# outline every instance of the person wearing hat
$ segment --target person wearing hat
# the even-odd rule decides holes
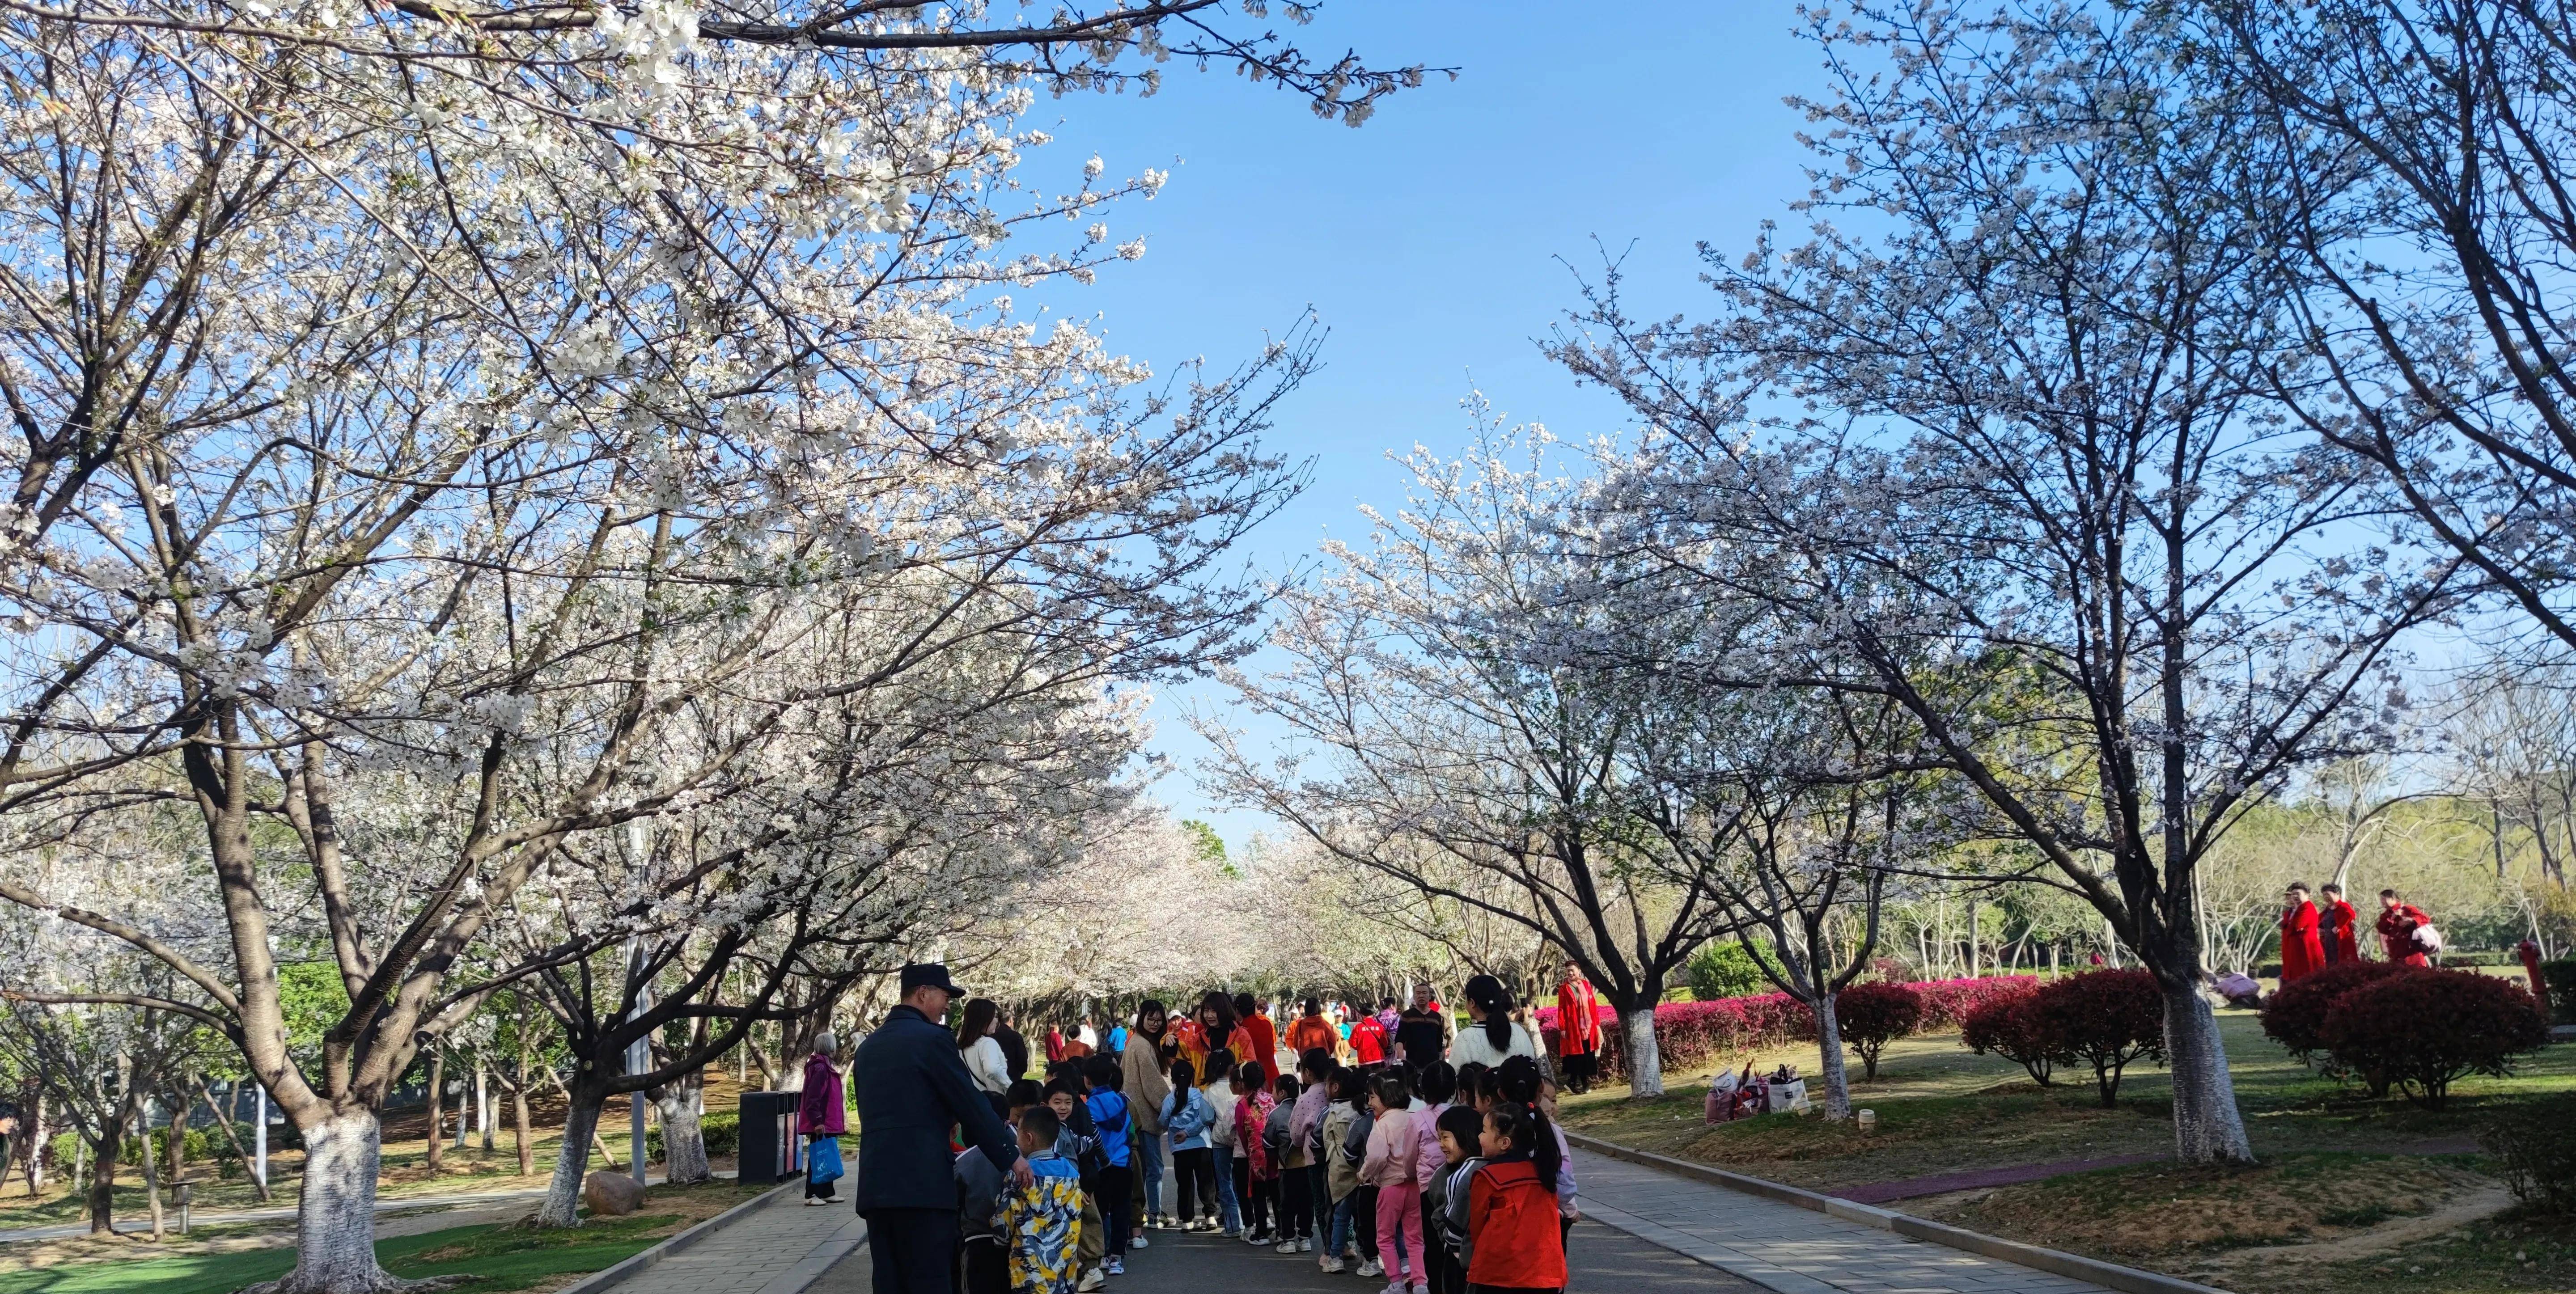
[[[875,1294],[952,1294],[960,1229],[950,1129],[1023,1187],[1034,1180],[1013,1133],[978,1091],[944,1020],[951,998],[963,994],[940,964],[907,964],[900,973],[901,1002],[857,1048],[850,1077],[861,1129],[855,1189],[856,1211],[867,1220]]]

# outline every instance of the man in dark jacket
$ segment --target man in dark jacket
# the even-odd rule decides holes
[[[867,1220],[875,1294],[952,1294],[960,1229],[955,1164],[948,1145],[951,1127],[961,1128],[964,1140],[1023,1185],[1032,1179],[1011,1132],[978,1092],[957,1050],[955,1035],[940,1024],[957,989],[942,964],[905,965],[900,978],[901,1003],[856,1049],[850,1087],[859,1112],[860,1134],[855,1191],[857,1212]]]
[[[1003,1052],[1009,1078],[1017,1080],[1028,1076],[1031,1059],[1030,1046],[1025,1037],[1014,1029],[1008,1017],[997,1015],[996,1027],[993,1036]]]

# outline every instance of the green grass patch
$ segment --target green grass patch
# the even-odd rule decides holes
[[[496,1292],[523,1289],[551,1276],[592,1272],[612,1265],[654,1244],[681,1217],[667,1214],[594,1220],[577,1229],[547,1230],[481,1224],[379,1241],[377,1259],[395,1274],[408,1277],[467,1274],[477,1278],[467,1289]],[[154,1294],[222,1294],[285,1274],[294,1263],[292,1250],[268,1249],[244,1252],[147,1259],[124,1262],[69,1264],[0,1275],[0,1294],[105,1294],[148,1289]]]
[[[2515,1294],[2576,1289],[2576,1217],[2521,1210],[2482,1221],[2381,1254],[2338,1261],[2252,1269],[2226,1277],[2226,1287],[2256,1294]]]

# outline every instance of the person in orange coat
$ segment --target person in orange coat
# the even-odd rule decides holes
[[[2402,902],[2394,890],[2383,890],[2381,894],[2382,910],[2376,922],[2376,929],[2382,941],[2384,953],[2388,961],[2421,967],[2430,965],[2424,950],[2414,937],[2417,927],[2432,925],[2429,915],[2420,909]]]
[[[2317,909],[2310,903],[2310,893],[2304,884],[2294,882],[2286,891],[2286,905],[2280,919],[2281,984],[2285,985],[2304,978],[2322,968],[2324,956],[2318,931],[2319,919]]]
[[[1286,1044],[1291,1053],[1302,1059],[1308,1051],[1320,1049],[1338,1058],[1341,1039],[1339,1032],[1325,1015],[1321,1001],[1310,997],[1303,1001],[1303,1014],[1289,1024],[1286,1033]]]
[[[1599,1054],[1603,1037],[1599,1021],[1599,997],[1574,961],[1567,961],[1557,994],[1559,1067],[1571,1092],[1586,1093],[1599,1068]]]
[[[2357,910],[2345,898],[2339,885],[2329,884],[2322,887],[2320,893],[2320,937],[2327,965],[2360,961],[2357,943]]]

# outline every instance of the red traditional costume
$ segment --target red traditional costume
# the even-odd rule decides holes
[[[2339,899],[2320,906],[2320,937],[2325,953],[2325,960],[2328,965],[2360,961],[2357,942],[2357,909],[2348,902]]]
[[[1598,1057],[1603,1036],[1599,1021],[1599,998],[1592,986],[1581,975],[1571,975],[1560,985],[1557,995],[1560,1067],[1571,1090],[1578,1093],[1587,1091],[1591,1080],[1599,1071]]]
[[[2423,949],[2415,942],[2414,933],[2417,927],[2432,924],[2428,914],[2409,904],[2399,903],[2392,907],[2385,907],[2375,923],[2387,960],[2415,966],[2429,966],[2429,961]]]
[[[2286,985],[2314,973],[2324,965],[2324,955],[2318,932],[2319,920],[2317,911],[2311,903],[2301,900],[2286,908],[2280,918],[2281,983]]]

